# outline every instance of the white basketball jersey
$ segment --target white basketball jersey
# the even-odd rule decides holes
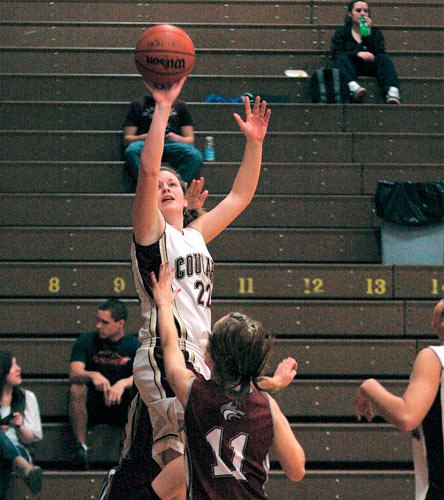
[[[140,299],[144,324],[139,333],[139,339],[142,345],[148,340],[152,345],[152,338],[158,337],[157,326],[157,313],[150,286],[150,273],[154,271],[157,275],[161,263],[169,262],[170,269],[175,268],[175,275],[172,289],[181,288],[181,292],[175,298],[173,309],[180,340],[186,350],[195,350],[196,346],[202,354],[211,329],[211,297],[213,285],[214,269],[214,264],[203,237],[200,232],[195,229],[188,227],[181,232],[166,223],[165,230],[159,241],[149,246],[142,246],[133,242],[131,251],[132,267],[136,289]]]
[[[444,452],[444,442],[443,438],[444,424],[444,346],[429,346],[434,351],[440,361],[443,368],[441,374],[441,380],[438,392],[434,402],[419,428],[413,432],[413,453],[415,469],[415,474],[416,500],[432,500],[444,498],[444,464],[443,460]]]

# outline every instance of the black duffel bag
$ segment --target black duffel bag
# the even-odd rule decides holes
[[[405,182],[393,181],[379,181],[374,199],[376,215],[380,218],[386,221],[402,225],[413,226],[422,226],[436,223],[444,221],[444,180],[440,181],[423,182],[409,181]]]

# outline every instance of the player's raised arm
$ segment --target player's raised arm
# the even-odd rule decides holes
[[[151,93],[155,101],[155,106],[151,125],[145,140],[141,155],[136,192],[132,213],[132,220],[134,235],[137,243],[144,245],[151,244],[159,239],[164,229],[164,219],[159,209],[158,190],[159,175],[164,146],[166,128],[173,103],[177,98],[185,81],[185,77],[177,83],[166,89],[160,89],[145,82],[146,87]]]
[[[185,359],[182,352],[179,348],[177,331],[172,310],[172,303],[177,294],[180,293],[180,289],[172,290],[172,285],[175,269],[170,273],[168,267],[168,262],[160,266],[158,281],[153,273],[151,273],[152,291],[157,306],[158,312],[159,329],[164,356],[166,373],[167,379],[180,402],[184,405],[187,397],[189,382],[195,376],[192,372],[186,368]]]
[[[256,190],[261,168],[263,147],[263,143],[266,135],[271,114],[271,110],[267,108],[267,104],[258,95],[255,99],[253,109],[251,109],[249,98],[245,97],[245,121],[235,112],[234,117],[240,129],[244,134],[246,141],[242,162],[229,193],[216,207],[194,221],[191,226],[197,228],[203,235],[207,243],[214,238],[234,220],[250,203]]]

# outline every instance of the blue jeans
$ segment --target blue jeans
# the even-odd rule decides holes
[[[374,62],[367,62],[354,55],[350,55],[345,53],[341,53],[336,58],[332,66],[339,69],[346,83],[352,81],[356,81],[358,76],[375,76],[385,96],[390,86],[399,88],[399,80],[393,62],[386,53],[376,54]]]
[[[16,447],[10,440],[3,431],[0,430],[0,499],[4,498],[8,489],[10,480],[10,474],[12,470],[12,463],[17,456],[21,456],[29,461],[30,457],[26,450],[20,447]]]
[[[178,172],[182,180],[190,184],[193,179],[197,178],[202,166],[203,160],[201,152],[195,146],[179,142],[165,141],[162,160],[169,163],[172,168]],[[124,155],[129,175],[136,184],[139,169],[141,152],[145,141],[135,141],[127,146],[125,150]]]

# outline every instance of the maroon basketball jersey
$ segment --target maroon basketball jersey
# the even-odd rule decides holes
[[[267,498],[263,487],[267,480],[268,464],[268,452],[273,440],[273,423],[269,398],[255,389],[248,396],[242,409],[237,408],[232,400],[225,395],[213,381],[208,381],[199,375],[192,383],[185,413],[185,427],[187,438],[187,459],[189,490],[190,498],[197,500],[237,499],[241,500]]]

